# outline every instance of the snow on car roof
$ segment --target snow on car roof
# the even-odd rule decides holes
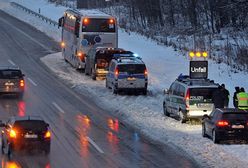
[[[106,17],[110,17],[111,16],[107,14],[98,10],[88,10],[83,9],[79,10],[80,14],[82,14],[84,16],[93,16],[93,17],[95,16],[100,17],[98,16],[104,17],[102,16]]]

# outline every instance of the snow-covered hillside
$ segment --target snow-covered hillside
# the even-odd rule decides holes
[[[119,30],[119,46],[139,54],[147,65],[149,74],[149,92],[147,96],[113,95],[111,91],[105,88],[104,81],[94,81],[73,69],[69,64],[65,63],[60,53],[56,53],[51,55],[46,56],[41,60],[58,75],[63,79],[71,83],[72,88],[82,94],[86,94],[93,98],[98,105],[110,110],[117,117],[129,123],[146,135],[162,143],[173,144],[177,145],[183,149],[203,164],[203,166],[220,167],[245,167],[248,163],[248,145],[216,145],[210,140],[201,137],[201,125],[196,125],[180,124],[178,121],[164,116],[162,111],[163,89],[168,88],[180,73],[188,74],[188,68],[189,60],[179,52],[174,51],[174,49],[159,45],[155,42],[151,40],[134,33],[128,34],[123,30]],[[225,83],[232,96],[235,86],[241,86],[248,89],[248,83],[247,74],[240,72],[235,74],[228,71],[229,67],[224,64],[217,64],[210,60],[209,63],[209,78],[221,83]],[[61,30],[42,21],[38,18],[31,16],[20,10],[12,7],[8,4],[8,0],[3,0],[0,4],[0,8],[13,15],[33,25],[59,42]],[[61,17],[65,9],[64,7],[58,7],[43,0],[14,0],[27,7],[36,11],[40,8],[42,14],[56,21],[60,17]],[[230,106],[232,106],[232,100],[230,100]]]

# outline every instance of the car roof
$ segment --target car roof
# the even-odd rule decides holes
[[[118,65],[122,65],[133,64],[144,64],[144,63],[140,58],[134,57],[119,57],[121,58],[113,59],[116,63],[117,62]]]
[[[218,112],[219,111],[223,113],[247,113],[248,115],[248,111],[246,110],[244,110],[236,108],[218,108]]]
[[[34,120],[42,121],[46,122],[39,116],[21,116],[23,117],[17,116],[15,116],[10,118],[12,119],[10,120],[19,121]]]
[[[206,79],[192,79],[187,76],[186,78],[181,78],[183,79],[177,78],[175,81],[182,84],[192,88],[203,87],[211,87],[218,88],[219,84],[214,82],[214,80]]]
[[[0,70],[20,70],[20,68],[16,66],[0,66]]]

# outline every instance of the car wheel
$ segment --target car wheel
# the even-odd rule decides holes
[[[186,123],[186,119],[184,114],[180,109],[179,114],[179,121],[181,121],[181,123]]]
[[[214,129],[212,132],[212,139],[215,144],[218,144],[219,142],[218,136],[216,135],[216,131]]]
[[[204,123],[202,125],[202,137],[207,137],[206,133],[206,129]]]
[[[4,154],[5,154],[4,150],[5,146],[4,148],[4,143],[2,139],[1,153]]]
[[[12,146],[11,144],[8,144],[7,149],[7,155],[9,159],[11,159],[13,151]]]
[[[91,78],[94,80],[96,80],[96,74],[95,76],[92,72],[91,74]]]
[[[113,95],[114,94],[118,94],[118,88],[116,86],[112,86]]]
[[[24,94],[25,93],[21,92],[17,94],[17,97],[20,99],[22,99],[24,95]]]
[[[46,147],[44,151],[45,153],[45,155],[49,155],[50,153],[50,147]]]
[[[144,94],[142,95],[147,95],[147,89],[144,89],[142,93]]]
[[[167,111],[165,103],[163,103],[163,109],[164,115],[170,117],[170,113]]]

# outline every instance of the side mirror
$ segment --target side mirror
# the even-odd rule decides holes
[[[164,89],[164,94],[168,94],[169,92],[169,90],[168,89]]]
[[[47,122],[46,126],[49,127],[49,124]]]
[[[64,18],[65,17],[61,17],[58,21],[58,25],[59,27],[63,26]]]
[[[22,74],[22,77],[26,76],[24,75],[26,74]]]
[[[0,127],[5,127],[6,125],[7,124],[3,123],[0,119]]]

